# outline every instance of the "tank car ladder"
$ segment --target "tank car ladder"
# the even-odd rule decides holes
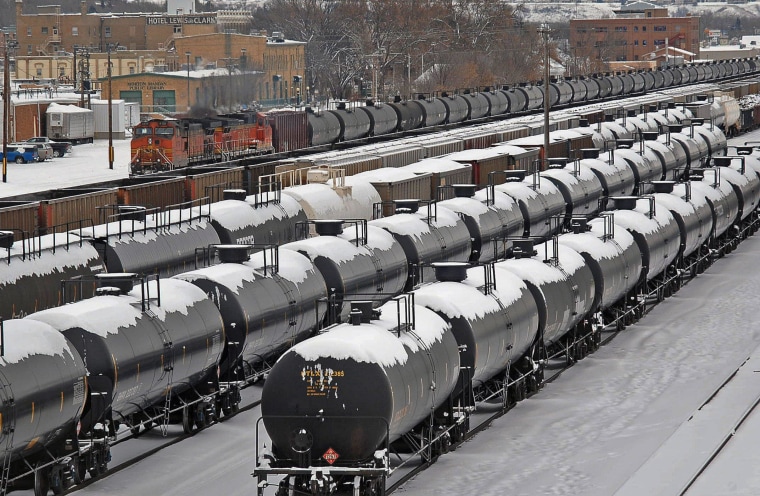
[[[152,310],[146,308],[145,313],[157,324],[159,331],[159,335],[162,339],[164,350],[162,357],[163,370],[167,378],[166,396],[163,414],[163,420],[161,426],[161,431],[164,438],[168,433],[168,426],[170,421],[171,403],[171,392],[173,380],[174,360],[173,344],[170,333],[168,329]]]
[[[0,424],[2,429],[2,433],[6,439],[3,451],[3,456],[0,480],[0,496],[6,495],[8,491],[9,479],[13,441],[15,430],[16,417],[15,413],[15,402],[10,385],[4,376],[0,372],[0,403],[8,406],[7,412],[9,418],[4,418],[0,413]]]

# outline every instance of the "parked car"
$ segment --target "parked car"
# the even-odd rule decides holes
[[[20,164],[39,161],[37,148],[31,145],[27,146],[18,146],[8,145],[7,148],[8,154],[7,159],[8,163],[12,161]],[[2,160],[3,156],[2,150],[0,147],[0,160]]]
[[[38,157],[38,161],[41,162],[48,159],[52,159],[54,155],[52,147],[50,145],[43,143],[32,143],[23,142],[19,143],[12,143],[13,146],[26,147],[34,147],[37,149]]]
[[[33,137],[27,140],[26,139],[26,143],[43,143],[51,146],[54,157],[63,157],[66,153],[70,153],[72,149],[71,143],[54,141],[45,136],[39,136],[37,137]]]

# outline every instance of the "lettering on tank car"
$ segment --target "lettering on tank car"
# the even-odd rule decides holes
[[[330,398],[331,394],[334,398],[338,398],[338,385],[334,378],[344,377],[346,373],[342,370],[337,370],[330,368],[324,368],[318,363],[313,365],[309,365],[303,368],[300,375],[306,386],[306,396]]]
[[[73,405],[80,405],[84,402],[85,398],[85,389],[86,391],[84,380],[83,378],[78,378],[75,382],[73,388]]]

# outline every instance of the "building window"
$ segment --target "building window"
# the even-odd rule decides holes
[[[129,69],[129,74],[135,74],[135,68],[134,66],[130,66]]]
[[[647,40],[642,40],[642,46],[646,46],[647,44]]]
[[[638,40],[634,40],[634,46],[638,46],[639,45],[639,41]]]
[[[49,31],[47,26],[43,26],[42,28],[41,26],[41,33],[44,34],[48,34]]]
[[[41,77],[42,75],[42,69],[41,67],[37,67],[36,70],[36,75],[37,77]]]
[[[627,26],[617,26],[614,28],[615,32],[627,32]]]
[[[172,31],[176,34],[181,34],[182,32],[182,25],[174,25],[174,31]]]
[[[582,34],[587,32],[587,28],[585,27],[580,27],[576,29],[576,32]]]
[[[32,36],[32,27],[30,26],[28,27],[27,28],[27,36]]]
[[[638,26],[634,26],[633,29],[634,32],[638,32],[639,31],[639,27]]]
[[[667,31],[667,27],[664,25],[655,25],[653,28],[654,31],[659,32],[663,32]]]
[[[33,53],[33,47],[30,43],[27,47],[27,54],[31,54],[30,55]]]
[[[645,32],[647,31],[647,26],[642,26],[642,31]]]
[[[78,36],[78,27],[74,26],[73,25],[71,35],[74,36]]]
[[[104,29],[104,35],[106,38],[110,38],[111,36],[111,28],[110,26],[106,26]]]

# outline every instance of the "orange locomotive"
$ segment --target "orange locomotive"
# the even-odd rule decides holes
[[[231,115],[201,118],[153,118],[134,127],[132,132],[130,169],[132,175],[177,169],[193,165],[227,161],[254,155],[259,155],[273,152],[272,137],[272,129],[265,114],[252,112]]]

